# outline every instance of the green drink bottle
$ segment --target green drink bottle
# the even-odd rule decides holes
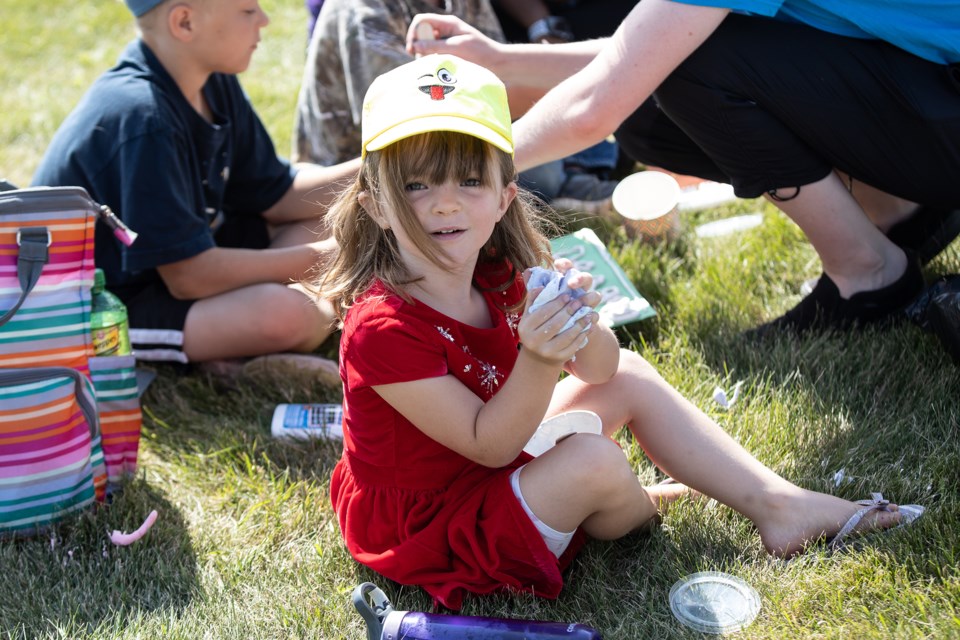
[[[95,268],[94,284],[91,293],[91,330],[93,347],[95,356],[111,356],[126,355],[131,353],[131,347],[129,337],[129,327],[126,307],[116,296],[105,289],[105,277],[103,271]]]

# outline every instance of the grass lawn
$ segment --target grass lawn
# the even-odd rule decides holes
[[[671,246],[638,245],[617,230],[598,225],[598,232],[659,315],[621,332],[622,341],[654,363],[665,377],[769,466],[800,485],[858,500],[878,490],[897,502],[925,504],[929,511],[914,527],[870,538],[832,556],[819,547],[791,562],[769,560],[746,519],[723,507],[704,511],[684,501],[649,534],[589,544],[566,576],[567,585],[556,602],[510,595],[468,599],[462,613],[590,624],[610,639],[697,637],[674,620],[666,598],[674,581],[697,571],[727,571],[755,586],[763,603],[758,619],[739,635],[745,638],[960,638],[960,376],[934,337],[910,326],[846,335],[776,340],[757,348],[744,343],[739,332],[781,313],[798,300],[800,283],[819,272],[818,260],[794,225],[762,201],[744,201],[718,209],[684,214],[685,232]],[[328,498],[329,474],[340,453],[335,443],[288,444],[270,440],[268,420],[276,403],[339,401],[339,393],[307,380],[269,379],[228,385],[214,378],[163,368],[145,397],[140,473],[116,501],[36,539],[0,543],[0,634],[8,638],[365,638],[364,627],[349,598],[361,581],[379,584],[398,609],[430,610],[430,599],[421,591],[389,582],[358,566],[344,550]],[[96,76],[111,64],[135,31],[121,0],[69,3],[46,0],[0,0],[0,176],[26,186],[52,133]],[[273,21],[243,82],[283,154],[287,153],[305,46],[305,13],[301,0],[266,0]],[[763,225],[731,237],[697,239],[694,225],[731,214],[763,211]],[[113,529],[133,530],[154,507],[161,515],[146,539],[128,548],[109,545],[105,533]],[[958,244],[927,267],[927,278],[960,270]],[[743,381],[739,401],[726,411],[712,400],[712,390]],[[621,440],[642,479],[654,479],[654,470],[626,435]]]

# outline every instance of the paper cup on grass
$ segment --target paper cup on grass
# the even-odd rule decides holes
[[[619,182],[612,195],[613,206],[624,220],[625,227],[630,234],[643,239],[653,241],[664,239],[674,239],[679,233],[679,220],[678,209],[681,193],[678,182],[670,175],[657,171],[642,171],[628,176]]]

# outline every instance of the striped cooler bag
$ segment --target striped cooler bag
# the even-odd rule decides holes
[[[93,281],[94,229],[98,216],[113,215],[92,200],[83,189],[75,187],[37,188],[0,192],[0,536],[31,534],[106,497],[121,481],[135,472],[141,421],[133,355],[93,358],[90,328],[90,293]]]

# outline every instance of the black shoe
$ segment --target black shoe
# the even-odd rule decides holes
[[[893,226],[887,234],[888,238],[895,244],[905,250],[914,251],[921,265],[926,265],[949,245],[960,233],[960,208],[951,211],[921,206],[911,217]]]
[[[908,264],[904,273],[897,281],[878,290],[859,292],[847,299],[842,298],[836,285],[826,274],[822,274],[812,292],[782,316],[747,332],[747,338],[760,339],[774,333],[783,332],[801,335],[809,331],[844,330],[876,324],[896,318],[924,290],[924,280],[917,257],[907,251]]]

